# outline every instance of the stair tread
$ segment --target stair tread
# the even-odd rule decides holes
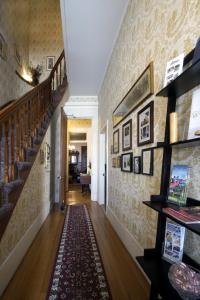
[[[23,180],[19,179],[15,180],[14,180],[5,184],[4,187],[4,191],[8,193],[9,193],[20,186],[21,185],[23,184]]]
[[[24,161],[19,161],[16,163],[18,170],[21,170],[29,168],[32,166],[32,162]]]

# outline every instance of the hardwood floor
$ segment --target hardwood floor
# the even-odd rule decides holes
[[[67,204],[72,205],[80,203],[86,204],[89,210],[103,262],[105,270],[113,298],[113,300],[147,300],[149,293],[149,285],[135,263],[130,256],[110,224],[102,208],[95,202],[91,202],[89,194],[84,195],[80,194],[79,188],[67,193]],[[46,296],[57,249],[65,215],[57,210],[49,215],[17,271],[1,299],[4,300],[44,300]]]

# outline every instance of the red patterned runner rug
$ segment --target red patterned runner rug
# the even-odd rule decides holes
[[[77,205],[73,206],[68,206],[67,213],[65,218],[63,230],[58,251],[54,268],[47,298],[49,300],[61,299],[72,300],[110,300],[111,297],[105,274],[99,252],[91,221],[87,209],[86,205]]]

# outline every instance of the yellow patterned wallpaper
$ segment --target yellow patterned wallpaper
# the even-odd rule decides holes
[[[0,32],[4,37],[8,46],[8,58],[6,62],[0,58],[0,106],[11,100],[15,99],[23,95],[27,91],[31,89],[31,87],[18,78],[14,70],[18,70],[20,74],[22,70],[15,58],[15,44],[22,59],[22,66],[28,66],[29,64],[35,68],[38,64],[42,64],[44,70],[42,75],[40,81],[44,80],[49,75],[49,71],[46,71],[46,56],[55,56],[55,62],[63,50],[63,43],[59,0],[17,0],[0,0]]]
[[[64,47],[63,42],[61,22],[60,9],[60,0],[35,0],[30,2],[31,9],[30,28],[29,61],[35,68],[38,64],[42,64],[44,70],[42,75],[40,79],[41,81],[49,76],[50,72],[46,70],[46,56],[55,56],[55,63],[58,58],[63,50]]]
[[[155,93],[163,87],[165,70],[167,61],[183,52],[186,54],[195,46],[196,41],[200,34],[200,0],[170,0],[166,1],[154,0],[131,0],[109,64],[99,96],[100,127],[104,126],[107,118],[109,122],[109,150],[112,143],[112,112],[139,76],[152,60],[154,64]],[[154,176],[150,177],[142,175],[136,175],[132,173],[124,173],[117,169],[111,168],[111,156],[109,152],[108,179],[109,177],[108,198],[108,205],[119,221],[131,234],[139,243],[142,248],[153,247],[155,242],[156,222],[156,214],[142,204],[142,201],[150,199],[150,194],[159,194],[160,180],[160,175],[162,163],[162,150],[156,150],[154,161]],[[137,112],[149,102],[154,99],[155,112],[154,115],[154,142],[158,142],[163,141],[164,134],[166,107],[166,100],[163,98],[159,98],[154,95],[151,97],[118,126],[120,129],[120,149],[122,149],[121,144],[121,132],[122,124],[126,122],[129,118],[133,118],[133,155],[141,155],[141,150],[146,147],[137,147],[136,130],[137,130],[136,121]],[[194,166],[193,174],[198,174],[200,170],[200,149],[186,149],[178,154],[174,151],[173,156],[173,162],[178,163],[187,162]],[[185,246],[185,250],[196,259],[200,261],[198,250],[200,246],[200,240],[187,231],[187,237]],[[191,189],[190,194],[200,199],[200,189],[197,177]],[[177,108],[185,111],[184,105]],[[145,146],[147,147],[152,146],[152,144]]]
[[[8,48],[7,57],[7,61],[0,58],[0,106],[1,106],[10,100],[13,100],[24,94],[24,93],[30,89],[30,87],[20,79],[19,79],[15,73],[15,69],[16,70],[20,71],[20,67],[15,58],[15,49],[17,45],[17,47],[22,59],[23,64],[27,64],[29,59],[28,54],[29,36],[29,30],[30,8],[29,0],[21,0],[17,1],[13,0],[0,0],[0,32],[3,36],[7,44]]]

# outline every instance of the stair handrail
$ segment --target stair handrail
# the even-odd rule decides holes
[[[7,106],[0,109],[0,240],[4,231],[24,185],[28,173],[26,173],[26,177],[21,178],[21,174],[22,168],[31,168],[31,167],[48,126],[52,115],[56,107],[60,101],[65,90],[67,81],[66,78],[66,73],[65,56],[63,51],[54,66],[48,78],[21,97],[12,102]],[[18,193],[12,192],[18,189]]]

